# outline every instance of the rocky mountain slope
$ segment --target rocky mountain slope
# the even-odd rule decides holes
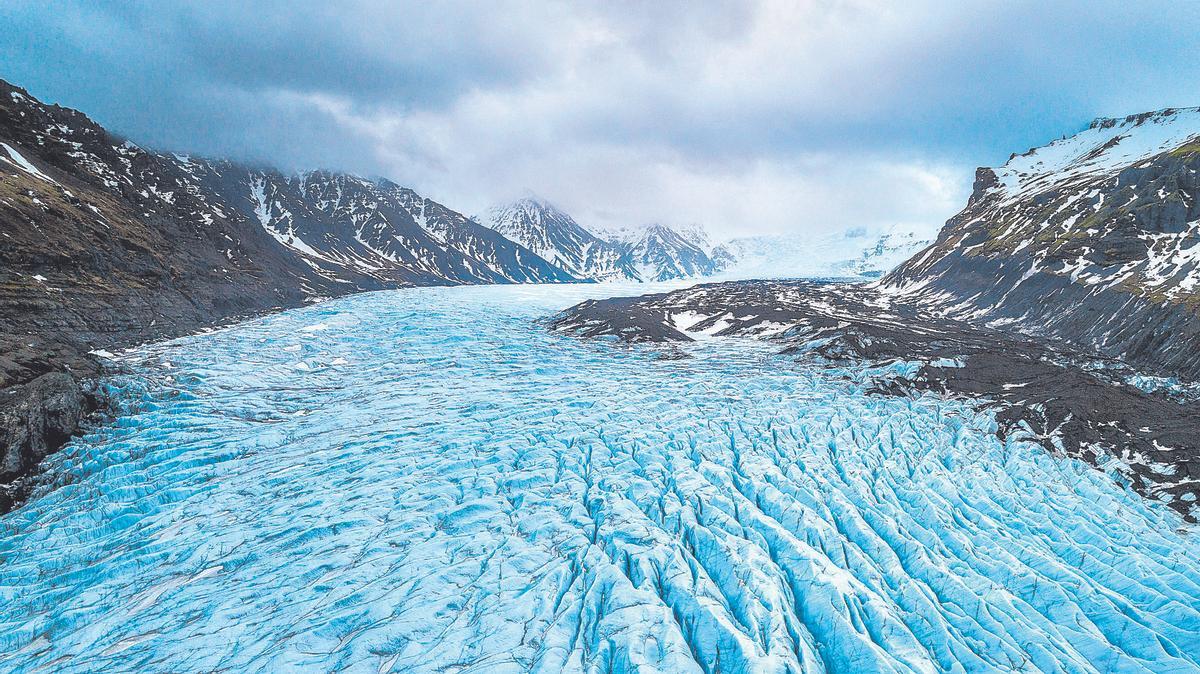
[[[966,208],[948,222],[932,246],[884,278],[883,291],[937,308],[944,314],[1058,339],[1160,373],[1200,379],[1200,111],[1193,108],[1139,114],[1120,119],[1099,119],[1083,132],[1012,157],[1002,168],[978,170],[973,194]]]
[[[232,205],[247,221],[254,222],[323,277],[338,282],[350,280],[370,286],[573,281],[575,277],[493,231],[440,204],[384,179],[369,180],[355,176],[324,171],[288,176],[269,170],[259,170],[228,162],[175,158],[181,170]]]
[[[98,404],[79,385],[100,367],[88,352],[192,331],[221,320],[351,292],[412,285],[574,281],[575,277],[524,247],[446,207],[389,182],[323,172],[288,177],[272,170],[151,152],[113,136],[79,112],[39,102],[19,87],[0,82],[0,485],[12,483],[74,432],[81,417]],[[11,491],[0,490],[0,509],[6,505]]]
[[[721,270],[725,259],[711,257],[707,232],[697,225],[689,225],[678,229],[660,224],[596,230],[598,236],[621,247],[626,251],[641,279],[645,281],[659,281],[710,276]]]
[[[627,247],[599,238],[576,222],[572,217],[548,202],[534,197],[526,197],[508,205],[492,208],[485,220],[489,227],[507,238],[520,243],[534,252],[577,277],[598,280],[641,280]]]

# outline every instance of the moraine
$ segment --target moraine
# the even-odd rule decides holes
[[[57,452],[29,502],[0,518],[0,670],[9,671],[603,671],[685,672],[1200,671],[1200,547],[1195,528],[1166,506],[1143,499],[1083,462],[1057,457],[1019,434],[997,439],[995,418],[963,401],[927,393],[899,398],[867,394],[881,379],[909,374],[918,364],[835,368],[792,360],[750,340],[710,339],[668,348],[589,342],[548,331],[542,320],[583,299],[623,294],[609,286],[526,286],[383,291],[342,299],[123,354],[127,371],[108,382],[128,413]]]

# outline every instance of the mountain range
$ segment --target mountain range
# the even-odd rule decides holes
[[[1095,122],[1078,134],[1014,156],[1003,167],[979,169],[968,205],[935,235],[904,226],[880,233],[863,231],[814,238],[742,237],[714,245],[702,228],[655,225],[609,230],[585,227],[554,205],[532,196],[472,218],[395,183],[323,170],[289,175],[270,168],[147,150],[107,132],[80,112],[39,102],[25,91],[0,80],[0,432],[0,484],[12,483],[77,430],[80,421],[103,402],[83,382],[94,381],[102,366],[90,352],[191,332],[223,321],[354,292],[423,285],[667,280],[718,275],[737,277],[884,275],[853,308],[890,305],[1043,339],[1075,349],[1084,358],[1114,358],[1153,375],[1196,380],[1200,370],[1200,109],[1173,109]],[[20,489],[0,490],[0,510]]]
[[[581,225],[563,210],[545,200],[530,196],[491,210],[480,221],[577,277],[600,281],[654,281],[714,277],[737,278],[786,278],[819,276],[876,278],[933,241],[934,233],[917,226],[896,226],[880,231],[860,229],[817,236],[793,235],[741,236],[715,243],[702,225],[670,226],[650,224],[640,226],[600,227]]]

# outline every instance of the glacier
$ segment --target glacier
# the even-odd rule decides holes
[[[995,418],[975,401],[938,396],[886,397],[868,393],[875,381],[914,368],[912,363],[837,368],[775,354],[770,344],[718,338],[664,349],[582,340],[548,331],[541,320],[582,299],[620,294],[611,286],[500,286],[385,291],[353,296],[119,354],[124,370],[105,382],[124,412],[53,455],[29,503],[0,518],[0,670],[15,672],[1007,672],[1200,672],[1200,549],[1196,526],[1082,462],[1058,456],[1018,433],[999,439]]]

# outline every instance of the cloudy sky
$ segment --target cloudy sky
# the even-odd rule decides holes
[[[817,0],[812,2],[370,2],[91,2],[6,0],[0,7],[0,75],[45,100],[81,109],[112,130],[146,146],[270,163],[286,169],[333,168],[393,178],[469,214],[531,190],[563,206],[587,224],[702,223],[720,236],[912,225],[936,226],[964,205],[975,166],[1002,164],[1009,154],[1082,129],[1092,118],[1200,103],[1200,3],[1118,2],[903,2]]]

